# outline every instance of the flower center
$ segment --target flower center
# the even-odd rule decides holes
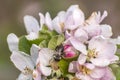
[[[91,73],[91,70],[86,67],[82,65],[82,67],[80,64],[79,69],[83,74],[87,75]]]
[[[63,32],[64,29],[64,25],[65,27],[64,23],[60,23],[60,25]]]
[[[98,54],[98,51],[97,53],[95,49],[91,49],[93,50],[88,50],[88,54],[87,55],[88,59],[92,58],[96,58]]]
[[[33,72],[33,70],[32,70],[26,66],[23,71],[22,73],[26,75],[28,74],[32,74]]]

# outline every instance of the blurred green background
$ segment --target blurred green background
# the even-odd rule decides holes
[[[35,17],[39,20],[39,18],[38,13],[40,12],[44,13],[49,11],[52,16],[52,18],[54,18],[58,12],[62,10],[66,10],[69,6],[74,4],[78,4],[80,7],[84,12],[86,16],[86,18],[91,15],[92,12],[95,11],[102,11],[107,10],[109,14],[107,18],[102,22],[108,24],[109,24],[112,26],[114,34],[113,37],[118,37],[116,36],[120,34],[120,0],[0,0],[0,80],[15,80],[20,72],[16,69],[10,60],[10,58],[9,58],[11,54],[9,50],[8,51],[8,46],[6,40],[8,34],[10,33],[14,33],[18,36],[20,36],[26,34],[26,32],[24,26],[23,17],[26,15],[31,15]]]

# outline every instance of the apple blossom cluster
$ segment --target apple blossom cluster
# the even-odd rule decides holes
[[[12,53],[10,57],[11,60],[14,64],[21,72],[21,73],[17,79],[18,80],[120,80],[117,71],[120,70],[119,55],[117,52],[120,47],[119,45],[120,43],[120,37],[116,38],[111,38],[112,34],[112,30],[110,25],[104,24],[100,24],[103,20],[108,14],[105,10],[102,15],[100,12],[93,12],[89,18],[85,19],[84,13],[81,10],[78,5],[72,5],[66,10],[68,11],[60,11],[54,19],[51,19],[51,15],[47,12],[44,17],[43,13],[39,13],[40,18],[40,22],[37,21],[34,17],[27,15],[24,18],[25,27],[28,34],[23,36],[19,37],[12,33],[8,35],[7,40],[9,48]]]

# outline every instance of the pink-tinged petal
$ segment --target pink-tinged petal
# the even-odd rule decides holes
[[[87,24],[97,24],[101,23],[103,19],[107,16],[107,11],[104,11],[103,15],[101,15],[101,14],[98,10],[98,14],[97,12],[93,12],[92,14],[86,21]]]
[[[32,16],[26,15],[24,18],[25,27],[28,34],[32,32],[38,33],[40,29],[38,21],[33,17]]]
[[[47,48],[42,48],[39,53],[38,61],[40,61],[40,65],[41,64],[45,66],[48,66],[49,64],[49,62],[52,58],[54,53],[55,55],[55,52],[54,51]]]
[[[77,28],[78,27],[83,24],[84,20],[84,13],[80,10],[78,5],[74,5],[72,6],[67,10],[66,14],[65,25],[65,29],[68,29],[73,30]]]
[[[102,78],[105,74],[105,72],[106,68],[96,68],[93,70],[92,71],[90,75],[92,78]]]
[[[79,6],[77,10],[76,8],[73,12],[73,18],[76,25],[78,26],[83,24],[85,17],[84,16],[84,12],[83,14],[82,10],[80,10]]]
[[[43,25],[44,23],[45,25],[45,18],[43,14],[41,13],[39,13],[40,19],[40,29],[42,29]]]
[[[61,24],[59,20],[59,17],[58,16],[54,18],[52,22],[53,26],[53,27],[58,33],[62,33],[62,26],[59,24]]]
[[[88,40],[88,34],[82,29],[80,28],[76,30],[74,34],[74,36],[80,40],[82,42],[84,42]]]
[[[97,25],[90,25],[85,27],[84,26],[84,30],[88,33],[89,38],[91,38],[95,36],[97,36],[101,34],[101,28]]]
[[[32,80],[32,75],[26,75],[22,73],[18,76],[17,80]]]
[[[108,58],[112,57],[115,53],[117,48],[116,45],[111,42],[105,38],[101,36],[99,36],[92,38],[89,42],[89,46],[88,46],[90,50],[95,49],[97,53],[97,54],[99,57],[103,57],[106,58],[104,57]]]
[[[87,66],[85,67],[91,70],[93,70],[95,67],[96,66],[91,63],[86,63],[83,65]]]
[[[97,14],[97,12],[93,12],[90,17],[86,20],[86,23],[91,25],[92,24],[98,24],[98,21],[100,17],[100,13]]]
[[[34,65],[32,61],[31,57],[23,52],[17,51],[13,51],[13,52],[10,58],[11,60],[14,64],[20,71],[24,72],[24,69],[27,68],[31,70],[35,69],[34,68]]]
[[[30,50],[31,56],[32,59],[35,64],[36,64],[36,61],[38,57],[39,53],[40,47],[34,44],[33,44]]]
[[[36,80],[41,80],[41,74],[38,70],[34,70],[33,73],[33,79]]]
[[[73,30],[77,28],[78,27],[80,26],[74,24],[74,22],[73,18],[72,13],[69,13],[67,18],[65,20],[65,29],[68,30]]]
[[[86,46],[82,43],[76,39],[75,38],[71,38],[70,41],[74,48],[78,50],[84,54],[87,55]]]
[[[45,23],[50,30],[53,30],[52,24],[52,20],[50,14],[47,12],[45,16]]]
[[[71,37],[73,35],[67,31],[69,30],[66,30],[65,33],[65,38],[67,39]]]
[[[110,64],[110,60],[109,60],[105,58],[94,58],[96,59],[93,58],[89,60],[93,63],[91,64],[94,64],[96,66],[103,67],[108,66]]]
[[[13,51],[17,51],[18,49],[18,44],[19,40],[17,36],[14,34],[12,33],[8,35],[7,40],[8,46],[10,51],[12,52]]]
[[[103,21],[105,17],[106,18],[108,15],[107,11],[104,11],[102,16],[101,17],[99,21],[99,23]]]
[[[77,71],[76,61],[72,61],[69,65],[68,71],[72,73],[76,73]]]
[[[80,9],[78,5],[73,5],[69,7],[67,11],[66,15],[72,12],[73,18],[73,19],[75,23],[75,24],[79,25],[78,24],[80,25],[83,24],[85,18],[84,14],[81,9]]]
[[[86,75],[83,74],[79,72],[78,74],[78,71],[75,75],[78,79],[83,80],[93,80],[90,76]]]
[[[87,59],[86,55],[82,54],[80,54],[78,59],[78,63],[81,65],[83,65],[86,61],[86,57]]]
[[[41,64],[40,66],[40,70],[43,75],[45,76],[49,76],[51,73],[52,69],[49,67],[47,67]]]
[[[106,68],[105,75],[99,80],[116,80],[116,78],[112,72],[113,71],[109,68]]]

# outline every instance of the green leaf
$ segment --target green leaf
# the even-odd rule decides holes
[[[116,77],[116,80],[120,80],[120,66],[116,64],[111,64],[110,66],[113,72]]]
[[[64,35],[60,34],[62,35],[57,35],[52,37],[49,42],[48,44],[48,48],[53,49],[54,49],[61,44],[62,44],[62,43],[64,40]]]
[[[115,56],[116,54],[119,58],[120,60],[120,53],[116,53]]]
[[[120,49],[120,45],[117,44],[117,48]]]
[[[19,38],[19,45],[18,43],[19,47],[19,50],[24,52],[28,54],[30,54],[30,50],[31,46],[29,42],[26,38],[27,37],[23,36]]]
[[[61,59],[58,63],[58,65],[60,69],[63,74],[63,76],[67,76],[65,75],[69,74],[68,70],[69,64],[69,62],[63,59]]]

